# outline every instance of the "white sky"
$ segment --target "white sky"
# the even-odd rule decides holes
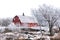
[[[54,6],[60,8],[60,0],[0,0],[0,18],[12,17],[16,15],[22,15],[23,11],[24,12],[26,16],[31,16],[31,8],[38,8],[38,6],[44,4],[45,2],[45,4]]]

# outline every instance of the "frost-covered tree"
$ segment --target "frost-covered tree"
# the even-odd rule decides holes
[[[60,11],[56,8],[54,8],[50,6],[48,6],[44,4],[45,5],[41,6],[37,9],[33,9],[32,12],[35,17],[37,20],[39,24],[40,25],[41,25],[41,21],[40,21],[42,17],[42,21],[43,20],[47,21],[43,24],[49,23],[47,24],[49,27],[50,36],[51,35],[53,35],[52,29],[55,24],[57,21],[59,17],[60,13]]]
[[[7,26],[12,22],[11,19],[5,18],[7,19],[1,19],[1,23],[0,21],[1,25],[2,26]]]

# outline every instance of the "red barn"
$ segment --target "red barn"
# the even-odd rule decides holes
[[[27,25],[29,27],[33,27],[38,26],[38,24],[35,18],[26,16],[18,16],[16,15],[13,19],[13,23],[16,24],[20,24],[22,26],[26,26]]]

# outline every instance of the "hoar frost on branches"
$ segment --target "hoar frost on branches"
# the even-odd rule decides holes
[[[35,17],[40,25],[41,25],[41,20],[40,22],[41,19],[45,21],[46,21],[46,22],[49,27],[50,36],[51,35],[53,35],[52,29],[53,27],[57,22],[57,21],[59,18],[60,13],[59,9],[51,7],[52,6],[48,6],[44,4],[45,5],[41,6],[37,9],[33,9],[32,12],[32,13]]]

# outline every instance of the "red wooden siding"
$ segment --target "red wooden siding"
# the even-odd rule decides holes
[[[28,26],[31,27],[38,26],[38,24],[36,23],[28,23]]]

